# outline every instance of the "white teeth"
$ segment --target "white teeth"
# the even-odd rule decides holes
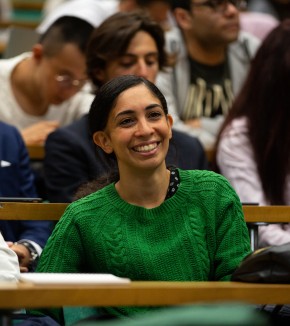
[[[157,147],[157,143],[152,144],[143,146],[135,147],[134,150],[138,152],[149,152],[156,148]]]

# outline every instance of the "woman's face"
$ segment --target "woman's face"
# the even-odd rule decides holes
[[[120,172],[126,171],[150,169],[154,169],[163,164],[167,153],[170,139],[172,135],[171,133],[172,119],[170,115],[165,114],[158,98],[143,84],[131,88],[121,93],[117,99],[116,105],[110,113],[108,122],[105,131],[98,132],[94,134],[94,140],[96,144],[103,148],[104,151],[109,154],[114,152],[117,159]]]
[[[105,69],[99,72],[97,77],[103,84],[112,79],[119,76],[124,75],[135,75],[143,77],[154,83],[156,79],[157,74],[159,70],[158,53],[158,49],[154,39],[151,36],[151,35],[144,31],[139,31],[132,39],[124,55],[117,59],[112,61],[108,62]]]

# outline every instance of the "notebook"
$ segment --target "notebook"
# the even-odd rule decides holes
[[[46,285],[53,284],[119,284],[130,283],[130,279],[118,277],[112,274],[101,274],[71,273],[37,273],[21,273],[20,278],[20,282],[30,282],[36,284],[48,284]]]

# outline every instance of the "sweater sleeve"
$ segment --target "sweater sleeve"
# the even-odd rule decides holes
[[[82,258],[85,255],[82,244],[82,238],[79,232],[78,226],[75,220],[76,212],[70,204],[56,226],[44,249],[38,265],[37,272],[76,273],[82,271]]]
[[[242,202],[258,203],[262,205],[266,203],[260,179],[258,175],[257,169],[252,148],[247,135],[246,119],[240,119],[233,122],[222,135],[221,138],[217,153],[217,162],[221,172],[230,182],[239,196]]]
[[[217,195],[216,197],[218,201],[217,206],[218,208],[216,216],[215,229],[215,237],[216,241],[214,259],[215,264],[214,271],[214,280],[230,280],[231,275],[245,257],[251,252],[249,235],[247,227],[245,222],[241,204],[239,198],[226,179],[222,177],[223,181],[217,188]]]

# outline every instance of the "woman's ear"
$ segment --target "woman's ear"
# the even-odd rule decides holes
[[[110,139],[107,134],[103,131],[98,131],[93,134],[93,140],[96,145],[102,148],[105,153],[109,154],[113,153],[113,149],[111,145]]]
[[[170,140],[172,137],[172,133],[173,119],[171,115],[169,114],[167,114],[167,119],[170,129],[170,138],[169,136]]]

